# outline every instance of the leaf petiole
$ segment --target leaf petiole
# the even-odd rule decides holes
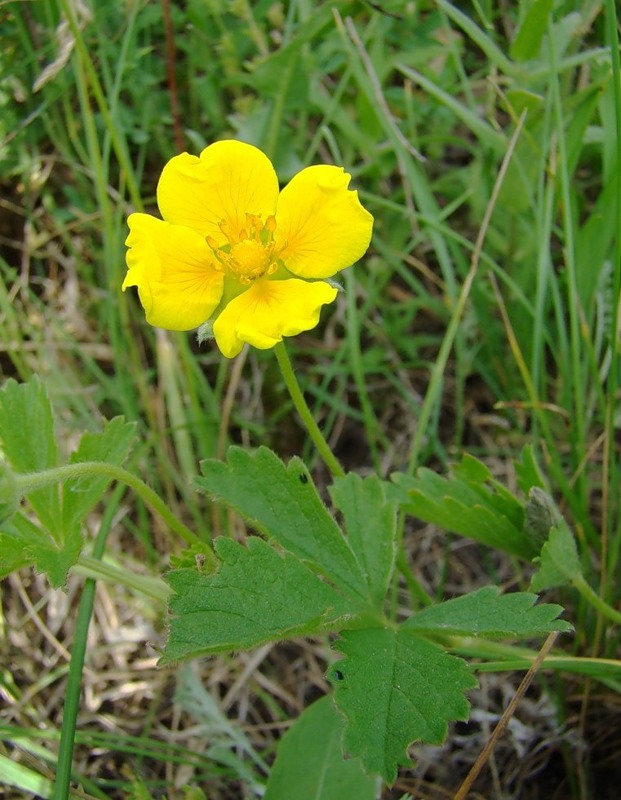
[[[102,476],[126,485],[130,488],[156,513],[166,522],[170,529],[181,536],[187,544],[203,543],[201,539],[175,516],[161,498],[143,481],[135,475],[121,467],[104,462],[87,461],[78,463],[64,465],[34,473],[15,474],[16,488],[22,495],[27,495],[33,491],[71,479],[89,478]],[[213,566],[216,562],[215,556],[210,552],[211,563],[205,566]]]

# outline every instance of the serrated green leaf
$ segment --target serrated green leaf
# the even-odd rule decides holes
[[[350,598],[346,598],[318,577],[301,561],[287,552],[280,554],[259,537],[250,536],[245,547],[231,539],[216,539],[215,550],[221,562],[218,572],[208,575],[185,569],[168,573],[166,579],[175,593],[170,600],[172,616],[169,639],[162,663],[227,650],[251,647],[289,637],[317,634],[356,611]]]
[[[394,565],[396,549],[396,522],[395,503],[386,500],[383,482],[374,475],[363,479],[354,473],[350,473],[343,478],[336,478],[330,492],[333,502],[343,515],[349,543],[358,562],[360,570],[365,579],[369,596],[376,607],[383,603]]]
[[[34,375],[27,383],[18,383],[10,378],[0,392],[0,446],[6,459],[17,473],[39,472],[57,466],[58,455],[54,432],[54,420],[51,406],[45,385]],[[60,507],[58,486],[51,486],[28,493],[28,499],[41,522],[53,533],[58,529],[60,518]]]
[[[522,592],[500,595],[500,590],[496,587],[485,587],[471,593],[426,608],[412,616],[402,624],[402,628],[425,633],[440,633],[469,636],[504,637],[528,637],[546,634],[552,631],[568,631],[573,628],[568,622],[556,619],[563,610],[561,606],[553,604],[534,605],[538,595]]]
[[[491,472],[487,466],[470,454],[465,453],[461,461],[453,466],[453,476],[467,484],[469,488],[480,496],[484,503],[501,515],[505,517],[517,528],[522,525],[524,516],[522,505],[512,493],[498,481],[494,479]]]
[[[201,463],[203,477],[196,478],[194,484],[197,489],[218,499],[241,514],[253,527],[291,553],[306,561],[354,598],[366,597],[366,583],[350,546],[322,502],[303,462],[298,458],[292,458],[287,466],[268,448],[260,447],[252,454],[238,447],[231,447],[228,452],[228,463],[210,459]]]
[[[344,632],[334,646],[346,656],[331,667],[328,676],[334,687],[336,704],[347,720],[343,743],[345,752],[361,759],[367,771],[380,774],[389,785],[395,781],[398,766],[410,764],[405,750],[413,741],[440,744],[447,735],[448,721],[468,719],[469,705],[464,693],[478,684],[464,661],[447,653],[422,637],[404,629],[368,628]]]
[[[46,573],[50,582],[55,589],[64,585],[69,568],[77,561],[82,547],[82,539],[79,529],[73,529],[60,539],[51,535],[47,530],[35,524],[19,512],[9,522],[4,524],[0,533],[0,579],[16,569],[31,565],[39,572]]]
[[[539,53],[548,22],[553,6],[553,0],[534,0],[524,17],[510,49],[510,54],[513,59],[524,62],[536,57]]]
[[[134,423],[126,422],[123,417],[117,417],[107,422],[102,432],[83,434],[77,449],[70,457],[70,463],[78,463],[90,461],[99,461],[118,466],[122,465],[129,453],[135,434],[136,427]],[[100,499],[110,482],[110,478],[89,476],[85,478],[68,480],[64,483],[62,505],[64,528],[68,529],[73,526],[79,525]]]
[[[320,800],[373,800],[376,796],[376,780],[365,773],[358,759],[344,759],[341,749],[341,739],[345,723],[336,711],[331,697],[327,696],[315,702],[302,713],[279,743],[277,756],[268,780],[264,800]]]
[[[419,469],[415,477],[398,473],[391,476],[397,488],[391,495],[398,498],[403,510],[421,519],[458,534],[469,537],[486,545],[531,560],[537,553],[537,549],[524,531],[524,510],[521,503],[508,490],[493,479],[486,466],[471,456],[464,456],[462,462],[453,468],[453,474],[447,479],[426,468]]]
[[[539,561],[539,571],[533,576],[529,589],[538,592],[548,589],[571,584],[575,581],[582,579],[582,571],[574,536],[566,523],[562,520],[558,525],[550,530],[548,540],[541,550]]]
[[[35,560],[35,555],[39,546],[47,535],[43,533],[39,527],[35,525],[20,513],[16,513],[10,520],[3,523],[0,530],[0,580],[12,572],[23,567],[32,565]]]

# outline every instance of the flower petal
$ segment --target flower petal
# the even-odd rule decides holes
[[[223,293],[223,274],[214,268],[211,250],[197,232],[185,227],[173,225],[146,214],[134,213],[128,217],[130,232],[125,244],[129,247],[126,257],[128,271],[122,286],[123,291],[130,286],[137,286],[140,301],[145,310],[147,322],[152,325],[170,330],[189,330],[197,327],[206,321],[217,307]]]
[[[340,167],[320,165],[306,168],[297,174],[284,189],[280,195],[277,208],[276,250],[283,248],[279,255],[291,272],[304,278],[326,278],[351,265],[365,253],[370,241],[374,217],[359,203],[357,191],[347,190],[351,176]]]
[[[212,328],[219,348],[226,357],[231,358],[237,355],[245,342],[260,349],[269,349],[282,340],[282,336],[292,336],[315,327],[318,323],[321,306],[334,301],[339,290],[322,281],[309,283],[296,278],[282,281],[262,280],[255,282],[249,289],[232,300],[217,317]]]
[[[157,188],[157,201],[162,216],[167,222],[192,228],[203,236],[210,236],[221,246],[227,241],[219,225],[223,220],[235,236],[246,225],[246,213],[257,215],[264,221],[267,216],[274,214],[279,190],[278,180],[273,167],[266,155],[252,145],[233,140],[225,140],[213,144],[204,149],[198,157],[186,153],[173,157],[164,167]]]

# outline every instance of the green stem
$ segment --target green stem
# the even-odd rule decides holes
[[[88,578],[105,580],[116,585],[122,585],[139,592],[159,602],[166,603],[171,591],[167,585],[160,578],[136,574],[109,563],[97,559],[91,556],[81,555],[76,563],[72,568],[72,573],[81,575]]]
[[[588,584],[581,574],[579,577],[572,580],[572,584],[583,597],[589,603],[605,617],[617,624],[621,624],[621,613],[616,610],[603,600]]]
[[[90,622],[93,610],[96,582],[93,578],[88,578],[85,582],[78,611],[74,635],[74,642],[69,669],[62,723],[56,778],[54,789],[53,800],[66,800],[69,796],[73,755],[77,718],[81,691],[82,675]],[[108,534],[110,530],[112,519],[110,514],[110,519],[103,520],[93,547],[93,560],[100,560],[103,555]]]
[[[480,663],[473,665],[477,672],[495,672],[513,670],[528,670],[537,656],[537,652],[525,647],[471,637],[448,637],[443,644],[450,646],[450,652],[472,659],[481,659]],[[542,669],[551,669],[562,672],[568,672],[590,676],[600,680],[621,678],[621,660],[598,658],[569,656],[555,652],[547,656],[542,663]]]
[[[295,407],[318,451],[334,477],[344,477],[345,472],[332,451],[317,424],[304,398],[290,360],[283,342],[279,342],[274,349],[282,375]]]
[[[171,529],[182,537],[186,543],[191,544],[199,543],[204,545],[200,538],[179,520],[174,515],[162,500],[144,481],[121,467],[103,462],[82,462],[60,466],[36,473],[27,473],[15,475],[17,489],[23,496],[31,492],[70,479],[81,479],[97,477],[105,477],[124,484],[131,488],[145,503],[164,520]],[[213,555],[213,565],[217,562]]]

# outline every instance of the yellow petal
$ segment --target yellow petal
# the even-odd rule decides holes
[[[233,140],[225,140],[210,145],[197,157],[186,153],[173,157],[164,167],[157,188],[157,201],[162,216],[167,222],[192,228],[204,237],[209,236],[221,247],[227,240],[220,227],[222,221],[235,236],[246,224],[246,213],[259,216],[263,221],[275,211],[279,188],[277,177],[269,158],[254,146]]]
[[[288,269],[298,276],[308,278],[326,278],[351,265],[363,255],[369,246],[374,218],[361,205],[356,191],[347,190],[351,176],[340,167],[321,165],[304,169],[293,178],[280,195],[277,208],[276,250],[283,248],[279,254]]]
[[[249,289],[232,300],[217,317],[213,326],[214,335],[219,348],[226,357],[232,358],[240,352],[245,342],[260,349],[269,349],[282,340],[282,336],[292,336],[315,327],[318,323],[321,307],[333,301],[337,294],[337,289],[322,281],[310,283],[296,278],[282,281],[261,280],[254,283]]]
[[[152,325],[170,330],[190,330],[204,323],[213,313],[221,299],[223,288],[223,275],[212,266],[213,257],[205,241],[194,231],[186,227],[171,225],[147,214],[135,213],[128,217],[130,232],[125,244],[129,247],[126,257],[128,271],[122,286],[123,291],[130,286],[137,286],[140,301],[145,310],[147,322]]]

